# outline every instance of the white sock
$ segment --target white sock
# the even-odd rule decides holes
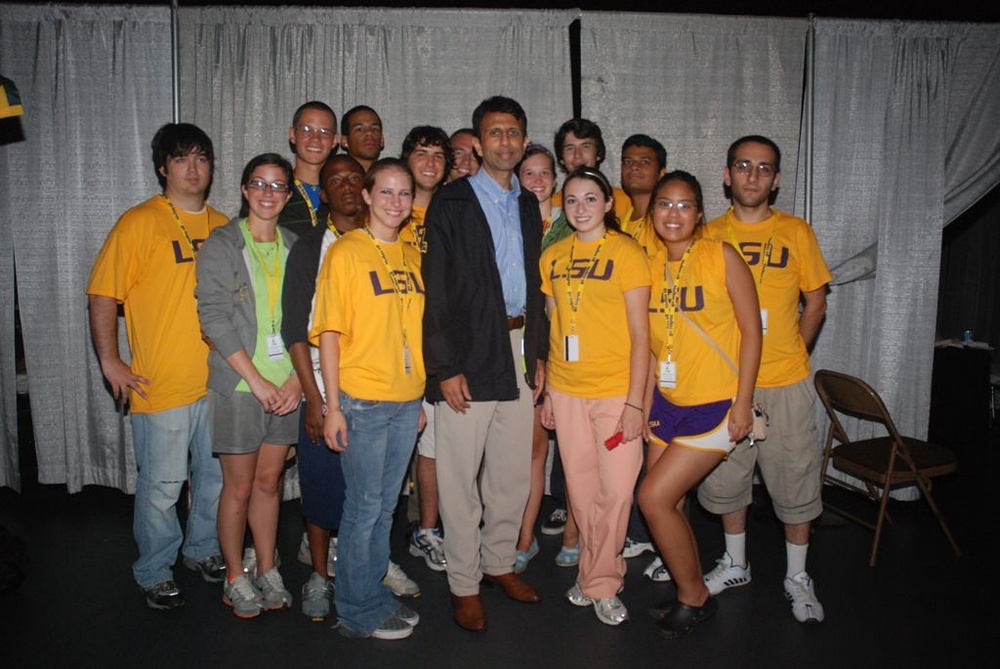
[[[731,564],[745,567],[747,563],[746,558],[746,537],[745,532],[737,534],[724,533],[726,552],[730,556]]]
[[[786,558],[787,562],[786,573],[786,578],[791,578],[806,570],[806,561],[809,544],[799,545],[793,544],[786,541]]]

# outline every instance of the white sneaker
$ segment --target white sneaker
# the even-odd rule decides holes
[[[787,598],[792,603],[792,612],[797,621],[801,623],[818,623],[823,621],[825,616],[823,607],[816,597],[813,580],[803,571],[790,578],[784,578],[784,591]]]
[[[312,559],[310,550],[310,546],[307,533],[303,532],[298,551],[297,556],[298,561],[312,567]],[[330,537],[328,557],[327,558],[327,573],[329,578],[335,578],[335,572],[338,537]]]
[[[599,598],[593,600],[593,606],[598,619],[605,624],[615,626],[627,621],[628,619],[628,612],[626,608],[619,598],[617,596],[609,598]]]
[[[400,566],[390,560],[388,566],[386,574],[382,582],[390,588],[394,595],[401,597],[418,597],[421,593],[419,585],[407,576],[403,571]]]
[[[623,558],[630,559],[637,557],[647,552],[654,553],[654,548],[651,542],[637,542],[626,536],[625,544],[622,553]]]
[[[670,582],[672,578],[661,558],[657,555],[650,563],[644,571],[643,575],[651,580],[655,582]]]
[[[242,561],[244,573],[252,577],[256,571],[256,563],[257,565],[255,548],[252,545],[244,549],[243,559]],[[275,547],[274,562],[275,568],[280,567],[281,563],[277,548]]]
[[[408,551],[413,556],[423,558],[428,568],[440,572],[446,569],[446,560],[443,548],[443,537],[437,528],[417,529],[411,534]]]
[[[711,595],[715,596],[729,588],[748,584],[751,580],[751,569],[749,563],[743,566],[733,564],[732,560],[728,553],[724,553],[723,557],[717,560],[717,566],[704,576],[704,580]]]

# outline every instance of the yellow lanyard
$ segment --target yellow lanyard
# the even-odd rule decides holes
[[[371,240],[379,254],[387,271],[391,285],[399,303],[404,347],[408,347],[408,337],[406,327],[406,314],[412,301],[412,296],[414,289],[406,259],[405,250],[401,247],[401,252],[403,271],[407,294],[406,299],[400,290],[394,275],[395,270],[390,263],[387,256],[378,241],[366,225],[363,229]]]
[[[594,254],[589,264],[589,268],[583,274],[577,292],[575,302],[573,298],[571,276],[571,272],[573,268],[576,238],[578,237],[574,237],[571,247],[566,269],[566,284],[568,305],[571,312],[570,333],[575,335],[576,317],[582,297],[585,282],[588,275],[593,272],[599,259],[600,252],[607,237],[607,231],[605,231],[598,244]]]
[[[192,257],[196,257],[197,251],[189,234],[180,218],[176,209],[170,200],[165,194],[161,194],[161,195],[167,203],[170,208],[174,218],[184,237],[187,242],[192,253]],[[206,235],[210,228],[208,208],[205,204],[206,224]]]
[[[314,228],[317,224],[317,216],[310,197],[299,179],[295,179],[294,182],[296,187],[303,199],[310,217],[311,224]]]
[[[672,360],[673,343],[677,311],[680,309],[680,299],[681,289],[680,282],[686,262],[697,240],[692,239],[681,258],[676,277],[671,277],[669,267],[669,260],[664,262],[664,281],[665,285],[661,293],[660,301],[665,317],[667,329],[666,352],[667,363]]]
[[[251,242],[250,246],[251,252],[257,260],[267,279],[267,292],[271,326],[271,334],[276,334],[276,310],[277,300],[280,292],[281,272],[280,257],[281,253],[280,246],[281,242],[280,233],[276,232],[273,274],[268,269],[265,259],[258,249],[257,244],[249,230],[248,223],[244,218],[244,224]]]
[[[332,216],[328,216],[326,223],[328,228],[333,234],[336,239],[339,239],[343,234],[336,228],[333,222]]]

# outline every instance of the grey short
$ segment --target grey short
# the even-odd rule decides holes
[[[213,452],[219,454],[246,454],[256,452],[263,443],[282,445],[296,444],[298,440],[299,420],[299,408],[284,416],[266,413],[260,403],[252,393],[234,391],[228,398],[210,389],[208,393],[209,412],[212,430]]]
[[[822,512],[820,471],[821,463],[821,446],[818,440],[815,416],[816,396],[811,376],[792,385],[775,388],[757,388],[754,400],[763,404],[769,419],[767,438],[751,446],[747,440],[740,442],[732,453],[699,485],[698,498],[702,506],[711,513],[724,514],[740,510],[752,503],[752,486],[755,465],[759,465],[762,477],[771,497],[776,515],[785,524],[800,524],[816,519]]]

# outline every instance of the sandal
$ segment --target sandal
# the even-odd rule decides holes
[[[577,566],[579,562],[579,546],[562,546],[555,559],[556,565],[560,567],[570,567]]]
[[[701,607],[692,606],[678,601],[667,611],[657,624],[657,632],[668,638],[679,638],[689,635],[698,624],[712,617],[715,613],[718,607],[717,601],[710,596]]]
[[[538,554],[539,550],[537,539],[534,539],[528,551],[517,551],[514,565],[513,566],[513,571],[515,574],[519,574],[525,571],[529,561]]]

